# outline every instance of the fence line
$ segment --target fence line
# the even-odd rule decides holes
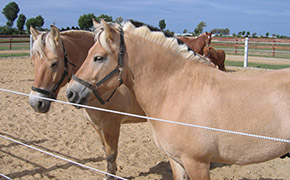
[[[14,180],[9,177],[1,173],[0,172],[0,177],[2,177],[9,180]]]
[[[60,159],[82,167],[85,168],[95,171],[99,173],[111,176],[119,179],[126,180],[127,180],[127,179],[111,174],[89,166],[76,162],[71,160],[49,152],[43,150],[30,145],[28,145],[19,141],[16,140],[8,137],[1,134],[0,133],[0,137],[4,138],[5,139],[13,142],[24,146],[29,148],[43,153],[54,157]]]
[[[0,35],[0,44],[9,44],[9,50],[12,50],[12,44],[17,43],[30,43],[29,35]],[[17,39],[21,39],[22,40],[17,40]]]
[[[288,143],[290,143],[290,140],[279,138],[271,137],[260,135],[253,134],[240,132],[215,128],[205,126],[197,125],[186,123],[178,122],[151,117],[144,116],[130,113],[123,112],[96,107],[85,105],[77,104],[59,100],[42,97],[30,94],[4,89],[0,88],[0,91],[2,91],[20,95],[27,96],[31,96],[46,100],[60,103],[70,105],[96,110],[106,112],[117,114],[134,117],[150,120],[179,125],[188,126],[190,127],[202,129],[226,133],[238,135],[251,137],[281,142]]]
[[[247,65],[246,59],[247,59],[246,55],[250,53],[269,53],[273,54],[270,56],[275,57],[277,57],[277,52],[281,58],[287,58],[287,57],[290,52],[290,43],[288,42],[282,42],[276,39],[270,39],[266,40],[258,41],[260,39],[255,39],[251,38],[251,39],[247,38],[241,39],[243,38],[231,38],[227,40],[225,40],[221,38],[217,38],[217,39],[213,38],[212,41],[212,46],[217,46],[217,49],[222,49],[226,51],[234,51],[234,54],[238,54],[238,52],[240,52],[244,50],[244,65]],[[247,48],[245,48],[245,43],[249,43],[248,44]],[[233,47],[231,48],[221,48],[223,47]],[[245,40],[248,39],[248,42]],[[246,67],[248,66],[243,66]]]

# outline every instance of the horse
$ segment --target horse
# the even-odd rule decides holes
[[[195,52],[199,54],[203,55],[203,49],[205,46],[209,46],[211,42],[212,38],[212,36],[211,38],[212,33],[205,32],[197,37],[188,37],[178,36],[177,38],[183,42],[190,48]]]
[[[73,30],[61,32],[53,25],[49,33],[41,33],[31,27],[30,30],[35,41],[33,45],[31,58],[34,63],[34,67],[35,77],[32,90],[29,99],[29,103],[36,112],[45,113],[49,111],[50,107],[50,101],[38,98],[38,96],[41,97],[56,98],[59,91],[68,81],[71,77],[79,68],[83,62],[90,48],[94,43],[95,33],[86,31],[77,30]],[[123,123],[145,122],[147,120],[135,118],[129,118],[124,116],[111,114],[99,111],[88,109],[84,109],[84,116],[97,132],[99,136],[105,152],[107,164],[107,172],[111,174],[115,174],[117,169],[116,161],[118,152],[118,144],[120,129],[120,125]],[[137,103],[126,86],[121,86],[114,94],[114,95],[104,107],[111,109],[119,110],[144,115],[143,111]],[[96,101],[89,102],[90,106],[103,107],[101,104]],[[106,176],[106,179],[112,179],[112,176]],[[108,93],[107,98],[112,94]]]
[[[124,84],[128,87],[148,117],[169,120],[178,124],[148,119],[156,145],[165,152],[169,158],[172,169],[174,179],[210,179],[210,162],[216,162],[242,165],[262,162],[279,157],[290,152],[290,110],[290,69],[275,70],[253,75],[242,75],[226,73],[215,68],[209,60],[195,54],[184,45],[179,45],[176,38],[168,38],[161,32],[152,32],[145,26],[137,28],[128,21],[118,28],[112,26],[102,21],[104,30],[96,36],[97,41],[91,48],[85,61],[69,83],[67,87],[66,92],[69,101],[85,104],[95,97],[93,91],[100,96]],[[226,133],[232,131],[270,137],[281,138],[281,141],[256,138],[239,134]],[[197,127],[206,127],[225,130],[225,133]],[[108,79],[103,79],[109,74],[114,74]],[[197,126],[192,127],[183,125],[185,123]],[[76,98],[70,98],[73,93]]]
[[[226,71],[225,66],[224,64],[226,55],[225,54],[224,50],[216,50],[216,49],[212,47],[206,46],[203,50],[203,54],[204,56],[209,58],[216,66],[218,66],[219,69],[223,71]]]

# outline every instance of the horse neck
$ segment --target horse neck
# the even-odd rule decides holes
[[[76,66],[72,68],[73,73],[75,73],[80,67],[84,61],[90,48],[94,43],[94,34],[90,32],[82,31],[69,31],[61,34],[61,38],[64,44],[66,53],[70,62],[76,65]]]
[[[200,64],[205,65],[200,62],[190,61],[192,60],[187,60],[182,56],[173,50],[169,48],[164,47],[161,45],[145,39],[141,39],[137,36],[125,38],[126,49],[128,57],[127,67],[129,72],[127,78],[126,85],[136,97],[140,104],[147,104],[143,106],[146,106],[153,103],[147,101],[154,99],[155,102],[159,102],[162,101],[162,94],[166,94],[167,89],[172,89],[171,85],[178,81],[182,79],[181,71],[187,77],[191,76],[195,68],[192,65],[195,64],[198,66]],[[193,68],[188,69],[189,65]]]

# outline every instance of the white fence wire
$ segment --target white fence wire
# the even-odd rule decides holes
[[[84,105],[77,104],[64,101],[47,98],[38,96],[35,96],[42,99],[51,101],[59,103],[87,108],[96,110],[101,111],[118,114],[128,116],[146,119],[162,122],[166,123],[170,123],[179,125],[188,126],[195,128],[198,128],[208,130],[237,135],[246,136],[256,138],[264,139],[274,141],[282,142],[286,143],[290,143],[290,140],[273,137],[264,136],[260,135],[252,134],[221,129],[204,126],[197,125],[185,123],[171,121],[152,117],[148,117],[134,114],[117,111],[101,108]],[[1,133],[0,136],[1,137],[7,140],[20,144],[24,146],[35,150],[46,154],[63,160],[74,164],[83,167],[97,172],[103,174],[111,176],[120,179],[124,180],[125,178],[120,177],[91,167],[71,160],[40,149],[23,143],[19,141],[13,139],[2,135]],[[0,88],[0,91],[8,93],[11,93],[19,95],[28,96],[34,96],[29,94],[24,93],[6,89]],[[10,178],[2,174],[0,174],[0,176],[2,176],[7,179],[11,179]]]

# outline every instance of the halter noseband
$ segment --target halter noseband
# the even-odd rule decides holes
[[[73,79],[84,86],[92,90],[95,96],[103,106],[106,102],[109,102],[118,88],[119,87],[123,84],[122,73],[124,65],[124,55],[125,51],[124,34],[122,28],[119,28],[120,32],[120,45],[118,59],[118,64],[114,70],[112,71],[102,79],[96,83],[96,86],[96,87],[94,86],[94,85],[79,78],[73,75],[72,76]],[[112,93],[107,100],[103,100],[103,99],[99,94],[97,90],[97,87],[101,86],[101,85],[115,75],[117,72],[119,76],[118,81],[119,79],[119,85]]]
[[[69,74],[68,69],[69,71],[68,64],[71,64],[72,66],[76,66],[76,64],[74,64],[68,59],[66,51],[64,45],[63,41],[62,41],[64,57],[64,71],[61,78],[53,88],[52,90],[48,90],[40,88],[39,88],[32,86],[32,91],[39,92],[39,93],[47,95],[47,97],[54,99],[56,99],[57,94],[56,93],[57,90],[60,86],[64,80],[67,75],[67,82],[71,81],[70,80]]]

